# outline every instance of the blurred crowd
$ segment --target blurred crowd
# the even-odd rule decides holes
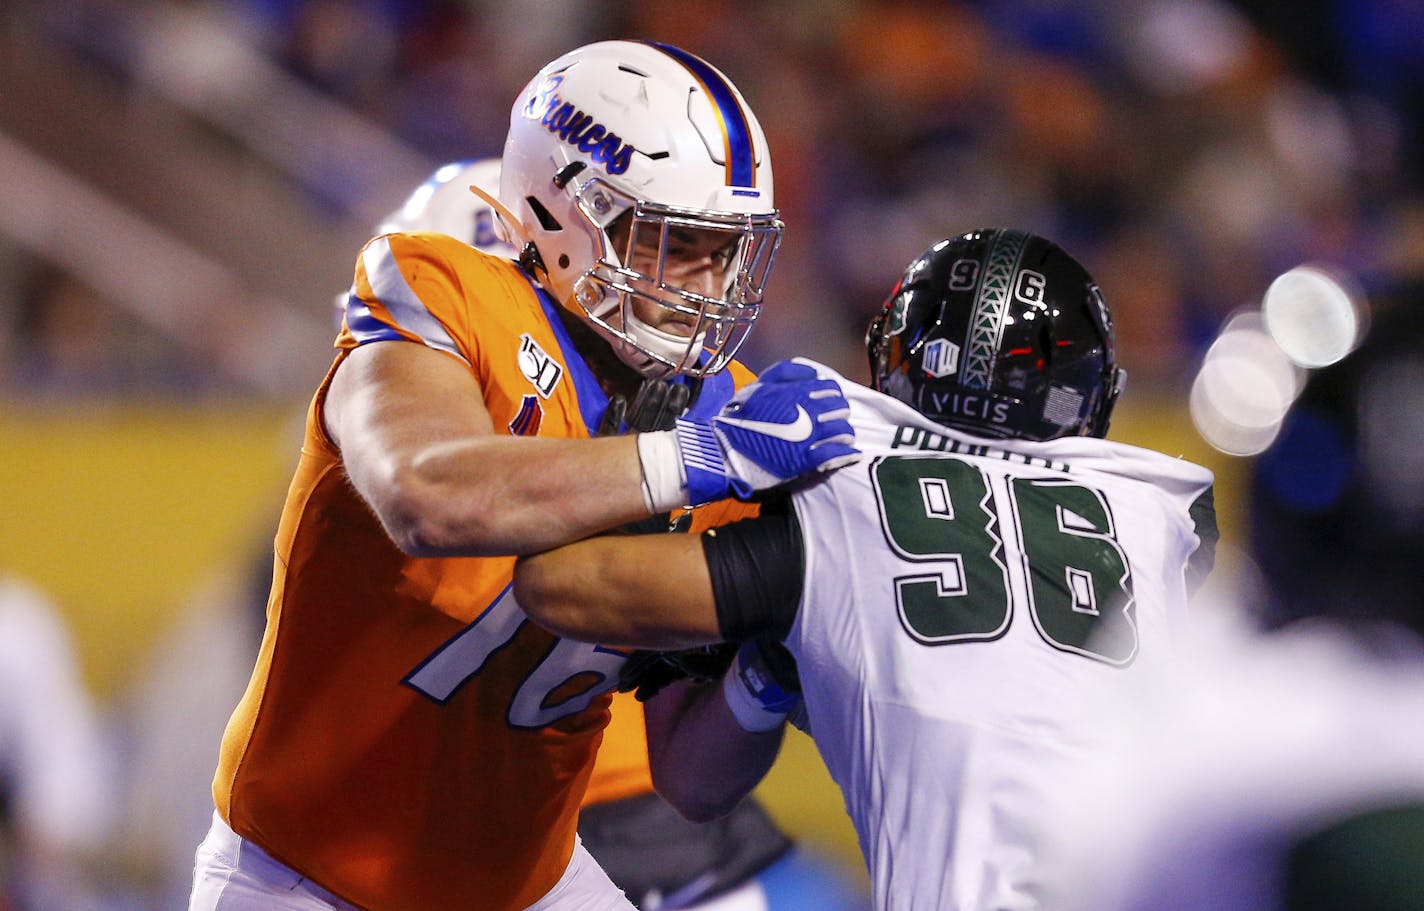
[[[1060,0],[832,0],[769,4],[728,0],[688,5],[647,2],[484,4],[320,1],[248,3],[252,32],[295,71],[388,126],[437,160],[499,153],[508,105],[535,60],[599,37],[648,36],[694,50],[724,69],[762,115],[776,167],[777,199],[789,228],[750,361],[757,365],[793,351],[817,355],[858,376],[862,327],[893,279],[886,265],[910,260],[929,237],[989,224],[1014,224],[1056,239],[1089,263],[1121,316],[1122,358],[1136,382],[1178,383],[1226,313],[1259,293],[1274,275],[1303,260],[1325,260],[1370,276],[1420,269],[1424,235],[1423,138],[1424,10],[1399,0],[1231,5],[1213,0],[1135,0],[1089,3]]]
[[[1302,262],[1325,262],[1351,273],[1378,305],[1417,309],[1424,291],[1424,5],[1412,0],[788,0],[774,4],[746,0],[464,0],[191,0],[298,79],[392,133],[431,163],[500,154],[512,98],[540,65],[568,48],[602,38],[643,36],[697,52],[727,73],[760,115],[774,157],[777,201],[788,228],[768,290],[768,305],[743,354],[756,369],[793,353],[816,357],[855,379],[866,378],[862,332],[902,266],[935,237],[980,226],[1013,225],[1059,240],[1090,268],[1113,307],[1130,388],[1185,396],[1200,358],[1228,314],[1257,300],[1276,275]],[[92,397],[230,394],[191,348],[148,327],[110,293],[9,244],[0,235],[0,396],[22,403]],[[57,31],[122,57],[126,14],[143,2],[51,3]],[[326,219],[352,221],[373,203],[355,199],[333,148],[333,166],[291,188]],[[181,901],[187,855],[150,861],[169,907]],[[210,774],[209,736],[198,736],[192,775]],[[313,285],[306,303],[324,314],[338,288]],[[216,688],[241,686],[243,656]],[[257,604],[244,576],[233,602]],[[149,898],[130,896],[106,907],[144,907]],[[187,814],[201,825],[204,793]]]
[[[757,368],[791,352],[819,357],[856,379],[864,375],[859,343],[866,318],[884,297],[894,269],[922,248],[926,238],[990,224],[1013,224],[1061,241],[1091,268],[1118,314],[1122,358],[1136,385],[1180,390],[1225,314],[1260,295],[1273,276],[1302,261],[1326,261],[1361,276],[1368,289],[1424,274],[1424,8],[1407,0],[1119,0],[1086,4],[1064,0],[802,0],[773,4],[728,0],[675,4],[629,0],[503,2],[388,0],[244,0],[208,5],[232,31],[301,80],[392,133],[434,163],[500,153],[511,99],[541,61],[591,39],[636,36],[676,43],[713,61],[741,87],[765,123],[776,167],[776,196],[789,228],[769,290],[769,305],[745,355]],[[15,391],[69,379],[44,365],[67,360],[54,346],[84,345],[83,335],[45,335],[43,319],[10,320],[6,379]],[[115,59],[124,55],[123,3],[79,4],[69,16],[51,13],[63,32],[108,42]],[[335,219],[362,210],[337,150],[303,190]],[[176,369],[171,357],[149,357],[160,374]],[[65,310],[73,302],[52,292],[45,306]],[[332,289],[312,288],[311,306],[320,307]]]

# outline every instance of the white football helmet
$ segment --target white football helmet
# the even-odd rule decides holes
[[[455,237],[485,252],[508,258],[517,258],[518,251],[507,239],[492,207],[469,189],[473,184],[492,196],[498,192],[501,162],[496,158],[449,162],[438,169],[410,195],[400,208],[386,217],[376,228],[375,234],[420,231],[437,232]]]
[[[525,266],[557,299],[606,337],[622,360],[647,376],[711,374],[726,367],[755,321],[783,226],[774,207],[770,156],[761,127],[736,88],[718,70],[692,54],[667,45],[618,40],[594,43],[565,54],[541,69],[516,100],[504,152],[499,197]]]

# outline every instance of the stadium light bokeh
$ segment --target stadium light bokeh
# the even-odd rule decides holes
[[[1363,305],[1364,297],[1347,275],[1319,266],[1307,264],[1291,269],[1275,279],[1264,294],[1261,307],[1266,329],[1285,354],[1302,367],[1315,369],[1335,363],[1355,348],[1363,334],[1367,310]]]
[[[1349,275],[1324,266],[1304,264],[1277,276],[1265,293],[1259,306],[1240,310],[1227,319],[1204,356],[1189,393],[1189,410],[1198,432],[1211,447],[1233,456],[1255,456],[1269,447],[1276,438],[1288,411],[1303,387],[1309,371],[1337,362],[1357,346],[1368,324],[1368,300]]]

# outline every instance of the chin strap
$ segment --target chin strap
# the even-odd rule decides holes
[[[1116,401],[1125,387],[1127,379],[1127,371],[1119,367],[1115,367],[1104,398],[1098,405],[1095,413],[1085,430],[1088,435],[1100,438],[1106,437],[1112,412]]]
[[[531,241],[525,244],[520,251],[518,261],[522,269],[531,276],[537,277],[541,272],[547,279],[548,271],[535,244]]]

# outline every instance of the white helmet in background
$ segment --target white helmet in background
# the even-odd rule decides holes
[[[625,362],[647,376],[706,375],[726,367],[759,314],[765,283],[784,228],[774,207],[770,157],[762,129],[742,97],[722,73],[698,57],[667,45],[619,40],[593,43],[564,55],[541,69],[516,100],[504,152],[499,198],[518,223],[507,226],[519,243],[523,265],[565,306],[594,326]],[[682,263],[704,263],[695,277]]]
[[[401,207],[384,219],[376,228],[375,234],[421,231],[435,232],[452,236],[485,252],[512,259],[517,257],[518,251],[505,237],[491,206],[468,189],[473,184],[492,196],[498,193],[501,162],[496,158],[452,162],[441,166],[427,180],[414,190]]]
[[[473,184],[491,196],[497,193],[500,176],[500,159],[490,158],[452,162],[443,165],[413,191],[401,207],[388,215],[375,227],[374,235],[423,231],[436,232],[454,237],[486,253],[510,259],[516,259],[519,251],[508,241],[492,207],[469,189]],[[336,295],[334,322],[338,332],[342,325],[348,300],[354,290],[349,289]]]

